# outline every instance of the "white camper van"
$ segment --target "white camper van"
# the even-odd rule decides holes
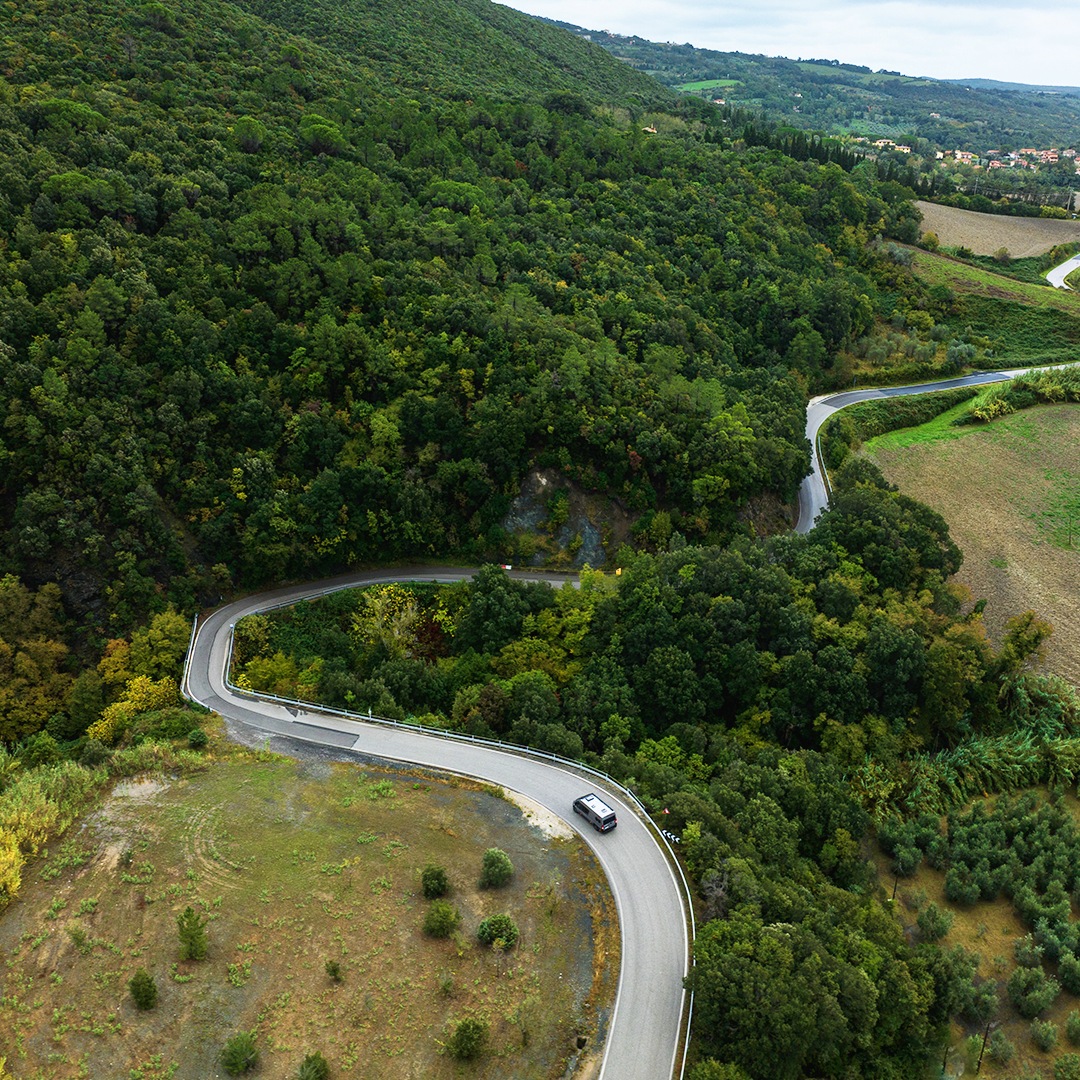
[[[586,818],[600,832],[610,831],[615,828],[617,824],[616,812],[593,793],[589,793],[576,799],[573,804],[574,812]]]

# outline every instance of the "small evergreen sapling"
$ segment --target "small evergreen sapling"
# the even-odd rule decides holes
[[[488,1033],[488,1026],[486,1022],[477,1018],[465,1018],[459,1022],[446,1044],[446,1049],[451,1056],[459,1060],[470,1060],[476,1058],[482,1051],[486,1042]]]
[[[208,940],[205,928],[206,921],[189,905],[177,918],[181,960],[200,960],[205,959],[208,951]]]
[[[147,1011],[154,1008],[157,1002],[158,990],[153,976],[144,969],[139,969],[129,981],[129,989],[136,1006],[141,1011]]]
[[[249,1032],[240,1032],[230,1038],[226,1043],[221,1054],[221,1060],[224,1070],[231,1076],[240,1075],[253,1069],[257,1063],[259,1054],[256,1044],[255,1031]]]
[[[444,897],[450,889],[446,869],[437,865],[428,865],[423,870],[421,875],[422,893],[425,899],[432,900]]]
[[[460,922],[460,913],[448,901],[436,899],[432,902],[425,918],[423,929],[425,933],[432,937],[441,938],[449,937],[458,926]]]
[[[481,922],[477,931],[477,936],[482,943],[491,946],[501,943],[501,949],[510,950],[517,942],[519,935],[517,926],[509,915],[503,913],[490,916]]]
[[[1057,1042],[1058,1034],[1056,1025],[1052,1022],[1035,1019],[1031,1024],[1030,1030],[1032,1039],[1036,1046],[1044,1052],[1050,1051]]]
[[[317,1051],[306,1056],[298,1071],[296,1080],[329,1080],[329,1066],[325,1058]]]

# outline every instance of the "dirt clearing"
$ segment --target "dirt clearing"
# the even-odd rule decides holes
[[[915,203],[923,215],[922,232],[934,232],[943,246],[954,247],[965,246],[977,255],[989,256],[1005,248],[1013,258],[1031,257],[1045,253],[1056,245],[1080,241],[1080,221],[1056,219],[1022,218],[974,212],[922,201]]]
[[[556,1080],[588,1073],[576,1065],[579,1035],[592,1052],[606,1026],[619,966],[617,919],[601,870],[580,839],[555,837],[510,801],[472,784],[321,762],[294,762],[260,754],[262,760],[223,760],[195,776],[124,785],[27,869],[20,897],[0,916],[0,1054],[21,1080],[85,1077],[206,1080],[224,1075],[218,1056],[226,1040],[239,1031],[255,1031],[261,1055],[257,1076],[292,1080],[305,1054],[318,1050],[328,1059],[333,1076],[387,1080],[457,1078],[463,1068],[444,1053],[442,1045],[460,1018],[479,1017],[489,1024],[488,1049],[467,1070],[472,1077]],[[430,862],[446,867],[461,926],[449,939],[434,939],[421,930],[429,906],[420,893],[420,870]],[[176,916],[189,906],[205,919],[210,952],[203,962],[179,960]],[[520,929],[520,942],[508,953],[481,946],[475,935],[480,920],[507,912]],[[482,853],[489,847],[503,848],[514,863],[515,877],[505,889],[478,889]],[[128,981],[140,967],[150,971],[159,989],[156,1009],[139,1013],[128,991]],[[327,961],[340,965],[340,982],[329,977]]]

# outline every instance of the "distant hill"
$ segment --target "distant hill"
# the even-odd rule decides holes
[[[1019,83],[1015,82],[975,78],[977,79],[952,79],[943,81],[959,84],[977,89],[1016,91],[1029,93],[1080,96],[1080,87],[1072,86],[1061,86]]]
[[[1027,146],[1069,146],[1077,139],[1080,126],[1080,88],[1037,87],[986,80],[938,80],[820,59],[800,60],[697,48],[689,44],[656,43],[637,36],[625,36],[559,23],[564,28],[605,48],[618,58],[672,88],[767,112],[775,120],[799,128],[829,133],[900,139],[922,138],[939,147],[973,150]]]

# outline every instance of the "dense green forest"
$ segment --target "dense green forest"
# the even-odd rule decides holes
[[[229,8],[114,5],[105,19],[74,2],[22,12],[0,49],[4,152],[0,333],[4,350],[0,490],[4,569],[35,583],[58,580],[70,611],[99,635],[130,626],[165,600],[186,608],[229,587],[319,573],[367,559],[409,555],[505,556],[507,503],[530,467],[548,467],[643,514],[662,509],[692,538],[724,536],[747,500],[764,492],[789,500],[808,465],[801,412],[807,383],[825,377],[840,346],[868,332],[906,289],[912,306],[947,307],[903,280],[877,236],[916,228],[903,188],[877,184],[872,167],[856,174],[763,151],[739,153],[701,136],[719,116],[689,101],[651,115],[664,136],[648,137],[629,97],[601,107],[619,65],[593,49],[604,78],[537,98],[527,80],[515,100],[484,99],[486,69],[477,71],[476,100],[419,99],[380,85],[368,67]]]
[[[489,565],[470,586],[412,591],[392,588],[241,626],[236,661],[249,685],[508,739],[590,760],[629,783],[680,832],[705,916],[698,947],[696,1047],[732,1067],[698,1077],[911,1077],[940,1046],[951,1017],[974,1023],[995,1006],[969,958],[924,942],[914,949],[878,896],[864,846],[872,828],[946,810],[976,792],[1075,779],[1071,692],[1030,673],[1048,627],[1028,615],[993,649],[972,606],[947,583],[961,559],[941,520],[855,460],[839,472],[834,506],[809,538],[777,527],[810,465],[803,415],[808,394],[850,382],[856,362],[880,375],[949,373],[988,356],[992,341],[972,335],[965,298],[918,280],[905,245],[919,235],[911,189],[867,163],[761,125],[756,145],[714,105],[674,93],[581,38],[491,3],[325,3],[44,1],[12,8],[0,47],[0,798],[0,895],[15,895],[21,861],[73,817],[71,798],[106,783],[103,766],[143,744],[201,734],[176,692],[193,613],[238,590],[407,558],[504,562],[526,554],[507,517],[530,477],[542,472],[561,484],[542,509],[552,532],[581,494],[628,521],[625,547],[610,537],[601,554],[620,576],[585,571],[580,591],[519,585]]]

